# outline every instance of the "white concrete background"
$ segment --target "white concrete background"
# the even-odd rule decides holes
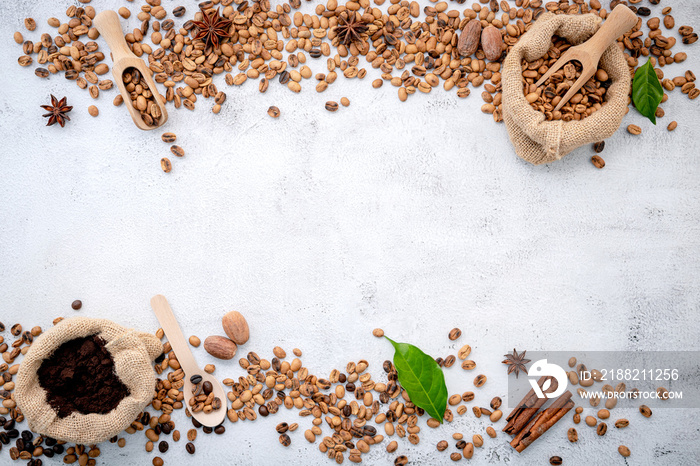
[[[699,350],[700,150],[697,137],[698,105],[676,91],[664,106],[667,115],[656,128],[632,110],[622,125],[640,124],[644,135],[634,138],[622,130],[606,142],[604,171],[590,165],[591,148],[584,147],[557,163],[535,168],[516,158],[503,127],[479,112],[480,90],[464,101],[440,89],[399,102],[394,88],[371,89],[374,70],[362,81],[340,79],[321,95],[307,82],[300,96],[275,83],[262,95],[253,81],[232,89],[216,78],[229,97],[218,117],[202,100],[195,112],[171,110],[166,130],[175,132],[187,156],[174,161],[171,174],[161,172],[159,159],[170,154],[158,131],[142,133],[133,126],[124,107],[111,106],[116,91],[104,92],[97,101],[58,75],[43,81],[15,63],[22,49],[11,41],[15,29],[37,41],[49,16],[61,16],[70,2],[1,2],[0,115],[4,147],[0,153],[0,314],[3,323],[49,326],[53,317],[74,315],[69,303],[83,299],[81,315],[111,318],[123,324],[154,332],[159,327],[148,306],[151,295],[167,295],[187,335],[220,333],[219,320],[224,311],[236,309],[248,316],[252,340],[240,350],[270,357],[273,345],[303,348],[305,365],[320,375],[364,357],[379,376],[382,362],[393,354],[388,343],[371,337],[370,330],[380,326],[396,339],[415,343],[431,354],[445,356],[467,342],[488,384],[478,391],[477,402],[484,407],[493,395],[506,395],[506,378],[501,356],[511,349],[574,350]],[[632,418],[631,428],[599,439],[589,428],[579,427],[581,442],[572,446],[565,438],[570,416],[520,456],[511,450],[503,434],[476,452],[473,463],[544,464],[557,453],[569,464],[695,464],[700,461],[698,410],[656,410],[652,419],[642,419],[633,408],[614,414]],[[225,438],[200,437],[192,464],[331,464],[302,437],[309,420],[284,411],[268,419],[229,425]],[[424,429],[418,447],[401,440],[399,451],[416,464],[448,463],[448,453],[438,454],[434,444],[456,432],[483,433],[485,423],[468,415],[438,430]],[[151,464],[141,436],[133,436],[124,450],[105,444],[98,464]],[[74,109],[68,126],[45,128],[41,113],[50,93],[67,96]],[[663,1],[673,7],[677,23],[700,27],[695,1]],[[456,367],[446,371],[450,394],[469,390],[474,376]],[[690,69],[700,73],[699,45],[678,47],[691,56],[685,64],[664,68],[671,77]],[[301,423],[290,448],[280,447],[273,426],[282,421]],[[364,460],[370,464],[389,464],[395,457],[376,447]],[[243,374],[235,362],[216,362],[221,379]],[[186,461],[183,441],[163,456],[170,465]],[[324,102],[346,96],[353,102],[333,115],[324,109]],[[135,13],[139,3],[99,0],[95,8],[130,6]],[[446,333],[456,325],[465,331],[461,339],[451,344]],[[29,15],[40,25],[35,33],[27,33],[21,23]],[[634,454],[626,461],[615,452],[619,444],[627,444]],[[265,114],[269,105],[279,106],[283,116],[275,120]],[[182,3],[192,10],[196,2],[164,2],[168,10]],[[326,60],[310,61],[314,72],[323,71]],[[100,107],[98,119],[87,115],[91,103]],[[680,123],[674,134],[664,129],[673,118]],[[202,364],[214,361],[200,349],[196,354]],[[176,421],[183,432],[188,428],[183,416]]]

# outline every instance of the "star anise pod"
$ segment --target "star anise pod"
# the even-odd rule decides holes
[[[338,16],[338,23],[335,29],[336,34],[347,47],[353,43],[361,40],[361,35],[367,31],[368,29],[367,23],[357,19],[356,11],[347,10]]]
[[[196,40],[204,40],[206,49],[211,46],[217,50],[221,43],[225,39],[231,37],[229,30],[233,21],[222,18],[219,14],[218,7],[216,11],[209,14],[202,8],[203,21],[191,21],[198,30],[194,38]]]
[[[66,121],[70,121],[70,118],[66,114],[71,111],[73,107],[71,106],[67,106],[67,98],[65,97],[59,100],[51,94],[51,105],[41,105],[42,108],[50,113],[42,115],[44,117],[50,117],[46,126],[51,126],[57,123],[62,127],[64,127]]]
[[[526,351],[524,351],[520,354],[514,349],[512,354],[508,354],[504,355],[507,359],[501,362],[508,365],[508,374],[515,373],[517,379],[520,371],[521,371],[527,374],[526,364],[532,361],[528,359],[525,359]]]

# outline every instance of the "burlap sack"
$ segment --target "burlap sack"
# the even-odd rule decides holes
[[[117,435],[131,424],[152,399],[155,385],[155,376],[152,361],[162,353],[162,344],[154,335],[125,328],[109,320],[75,317],[62,321],[35,340],[20,365],[14,393],[15,399],[32,431],[57,439],[80,444],[95,444]],[[46,392],[40,387],[37,372],[43,360],[48,357],[62,344],[70,340],[97,334],[107,342],[106,347],[113,357],[117,375],[130,391],[130,395],[122,400],[116,408],[107,414],[82,414],[75,412],[61,419],[46,400]]]
[[[603,140],[613,135],[618,129],[627,110],[631,76],[625,57],[616,43],[612,45],[604,52],[599,66],[607,72],[612,81],[604,106],[582,121],[545,121],[544,114],[533,109],[525,99],[521,70],[522,59],[532,62],[542,57],[551,46],[551,36],[557,35],[576,45],[585,41],[598,30],[601,20],[598,16],[592,14],[580,15],[556,15],[552,13],[546,13],[539,17],[530,29],[511,50],[504,61],[502,75],[503,115],[511,141],[518,156],[535,165],[553,162],[560,159],[578,147]]]

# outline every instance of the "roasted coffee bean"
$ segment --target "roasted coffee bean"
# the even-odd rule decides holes
[[[628,133],[629,133],[633,135],[639,135],[642,133],[642,129],[638,126],[633,124],[630,124],[627,128]]]
[[[623,445],[621,445],[618,447],[618,451],[622,457],[629,457],[631,454],[631,452],[629,448]]]
[[[185,153],[183,149],[180,146],[176,145],[172,145],[170,149],[173,154],[178,157],[184,157]]]
[[[172,165],[170,160],[166,157],[165,157],[161,159],[161,166],[162,170],[166,173],[169,173],[172,169]]]
[[[449,444],[448,443],[447,441],[443,440],[437,443],[437,450],[439,451],[443,451],[447,449]]]
[[[279,435],[279,441],[282,445],[286,447],[290,445],[291,443],[291,438],[286,433]]]
[[[267,407],[265,405],[261,405],[258,410],[260,415],[264,417],[266,417],[269,415],[269,411]]]
[[[408,458],[404,455],[400,455],[402,456],[398,456],[394,461],[394,465],[397,466],[406,466],[408,463]]]
[[[561,457],[557,456],[552,456],[549,461],[550,463],[550,465],[557,466],[562,465],[563,463],[563,461]]]
[[[211,382],[209,381],[204,381],[202,385],[202,390],[205,395],[209,395],[213,390],[213,386]]]
[[[164,441],[160,441],[158,445],[158,448],[161,453],[164,453],[168,451],[169,445],[167,441],[163,440]]]
[[[175,133],[169,132],[167,132],[162,134],[161,138],[163,142],[169,143],[173,143],[175,142],[177,138]]]
[[[223,425],[219,425],[214,428],[214,433],[218,435],[225,433],[225,428]]]
[[[327,110],[330,112],[336,112],[338,109],[338,103],[333,101],[327,101],[325,105],[326,110]]]
[[[467,443],[465,440],[461,440],[456,443],[456,448],[461,450],[464,449]]]
[[[82,302],[79,300],[74,300],[71,305],[72,309],[76,310],[80,310],[82,306]]]
[[[627,419],[621,418],[623,419],[618,419],[614,424],[616,428],[624,428],[628,426],[629,426],[629,422]]]
[[[192,442],[188,442],[185,447],[187,452],[190,454],[194,454],[195,452],[195,446]]]
[[[460,337],[462,333],[460,329],[458,328],[454,328],[449,332],[448,339],[452,341],[456,340]]]
[[[572,428],[569,429],[567,433],[568,440],[572,443],[574,443],[578,441],[578,434],[576,429],[572,427]]]
[[[390,361],[389,360],[385,360],[383,364],[383,368],[386,373],[392,372],[393,370],[393,363]]]
[[[596,143],[595,143],[593,147],[595,152],[597,153],[601,153],[604,150],[605,146],[605,141],[601,141]],[[574,367],[572,366],[571,366],[569,367]],[[574,360],[575,362],[575,357]]]
[[[178,17],[178,18],[183,16],[185,14],[186,10],[187,9],[183,6],[178,6],[173,9],[173,16]]]
[[[591,157],[591,161],[594,166],[599,169],[601,169],[605,167],[605,162],[603,158],[597,155],[595,155]]]
[[[487,378],[485,375],[481,374],[482,375],[478,375],[474,380],[474,385],[477,387],[481,387],[486,383],[487,379]]]
[[[202,376],[198,374],[197,374],[190,376],[190,382],[195,385],[199,384],[202,380]]]
[[[495,410],[499,409],[501,407],[502,403],[502,399],[499,397],[495,397],[491,400],[490,404],[491,408]]]
[[[280,115],[280,111],[278,107],[274,106],[270,106],[267,111],[268,115],[274,118],[278,118]]]
[[[602,436],[606,434],[607,430],[607,424],[603,422],[599,423],[596,430],[597,434],[597,435]]]
[[[475,368],[476,367],[476,363],[472,360],[464,360],[462,364],[462,368],[465,370],[471,370]]]
[[[643,17],[649,16],[651,15],[651,11],[650,8],[646,7],[638,7],[637,10],[637,14],[640,16],[645,16]]]
[[[213,432],[213,428],[208,426],[204,426],[203,425],[202,430],[205,434],[211,434]]]
[[[693,34],[689,34],[682,37],[682,43],[686,45],[689,45],[694,43],[697,42],[698,38],[698,34],[696,33],[691,33]]]
[[[282,422],[276,426],[276,431],[281,434],[285,433],[288,431],[289,427],[287,423],[286,422]]]
[[[644,405],[640,405],[639,407],[639,411],[643,416],[648,418],[651,417],[652,413],[652,411],[648,406]]]
[[[21,324],[17,323],[18,324],[14,324],[11,328],[11,334],[14,336],[19,336],[22,332],[22,328]]]

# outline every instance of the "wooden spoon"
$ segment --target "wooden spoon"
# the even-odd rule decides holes
[[[110,48],[113,61],[112,73],[126,105],[136,126],[143,130],[153,130],[163,125],[167,120],[168,116],[162,98],[158,92],[150,70],[144,61],[136,56],[129,48],[123,34],[117,13],[111,10],[105,10],[94,18],[93,23]],[[159,108],[161,115],[155,126],[149,126],[144,121],[138,109],[133,106],[130,94],[126,89],[123,80],[123,73],[130,68],[134,68],[140,72],[146,82],[156,104]]]
[[[556,107],[555,111],[560,110],[585,84],[597,71],[599,61],[605,50],[621,36],[637,24],[639,18],[630,8],[620,3],[614,8],[598,31],[588,40],[582,44],[569,48],[536,84],[537,88],[543,84],[558,70],[570,61],[579,61],[583,68],[581,76],[569,90]]]
[[[189,400],[192,395],[193,384],[191,378],[198,375],[202,377],[202,383],[208,380],[212,384],[214,396],[219,398],[222,404],[221,408],[207,413],[200,411],[196,413],[189,409],[194,419],[205,426],[215,427],[222,423],[226,415],[227,398],[222,385],[215,377],[199,368],[191,352],[166,298],[161,295],[156,295],[151,300],[151,305],[158,320],[185,374],[183,392],[185,396],[185,406],[189,407]]]

